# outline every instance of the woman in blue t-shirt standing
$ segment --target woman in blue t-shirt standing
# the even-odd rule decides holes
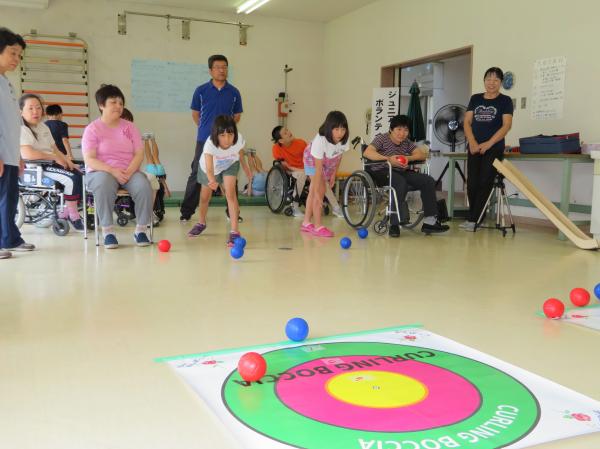
[[[511,128],[512,124],[513,105],[510,97],[500,93],[500,89],[504,76],[502,70],[497,67],[492,67],[485,72],[484,79],[485,92],[473,95],[470,100],[464,120],[464,129],[468,144],[468,169],[467,192],[470,206],[468,220],[459,226],[464,230],[473,232],[493,186],[494,179],[497,172],[493,165],[494,159],[502,159],[505,146],[504,138]]]

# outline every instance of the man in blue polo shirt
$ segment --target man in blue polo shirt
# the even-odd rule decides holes
[[[197,140],[194,158],[191,165],[191,173],[188,179],[185,193],[181,208],[181,221],[188,221],[195,212],[199,202],[200,186],[197,182],[197,175],[199,159],[202,153],[205,142],[209,137],[214,120],[219,115],[230,115],[238,123],[243,111],[241,96],[239,90],[227,82],[228,70],[228,59],[222,55],[211,55],[208,60],[209,73],[212,79],[195,90],[191,105],[193,122],[198,126]]]

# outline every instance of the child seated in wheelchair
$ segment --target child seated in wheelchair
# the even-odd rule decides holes
[[[292,205],[293,217],[303,217],[304,214],[300,211],[301,197],[307,180],[307,176],[304,171],[304,164],[303,157],[307,144],[303,139],[295,138],[288,128],[281,126],[276,126],[272,131],[272,140],[274,144],[272,148],[272,152],[274,160],[279,160],[284,168],[292,177],[296,179],[296,193]],[[341,209],[332,189],[335,179],[333,183],[330,179],[326,184],[325,196],[332,208],[332,213],[339,218],[343,217]]]
[[[306,148],[303,155],[305,173],[311,177],[311,181],[304,219],[300,231],[321,237],[333,237],[334,233],[321,224],[321,213],[327,184],[332,185],[335,181],[335,176],[344,152],[349,149],[348,142],[349,133],[347,119],[341,111],[332,111],[328,114],[317,135]]]
[[[409,138],[410,119],[405,115],[398,115],[391,118],[389,132],[377,135],[363,153],[363,157],[371,161],[380,163],[369,164],[366,168],[377,186],[386,186],[390,184],[395,191],[398,203],[403,205],[410,186],[420,191],[424,212],[423,224],[421,230],[426,234],[446,232],[449,227],[440,223],[438,219],[438,209],[435,188],[435,180],[429,175],[412,170],[410,163],[427,160],[427,154],[413,143]],[[400,208],[400,222],[396,212],[397,205],[392,200],[391,224],[389,230],[390,237],[400,237],[400,226],[409,220],[405,208]],[[389,169],[388,162],[392,165],[391,178]],[[404,156],[404,160],[399,160],[398,156]]]
[[[31,161],[48,161],[50,164],[42,166],[43,177],[52,179],[64,187],[65,209],[59,212],[59,217],[68,220],[76,231],[83,232],[84,226],[78,211],[78,202],[82,195],[82,175],[72,161],[60,152],[56,146],[50,130],[42,121],[44,115],[43,102],[41,98],[34,94],[24,94],[19,101],[23,122],[20,139],[21,153],[23,159]]]
[[[307,177],[304,171],[303,154],[307,144],[303,139],[295,138],[288,128],[281,126],[276,126],[272,131],[272,140],[274,143],[272,149],[273,160],[280,160],[283,167],[292,177],[296,179],[296,194],[292,203],[293,216],[298,217],[304,217],[300,209],[300,197],[304,189]]]

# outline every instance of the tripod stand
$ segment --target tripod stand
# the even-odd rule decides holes
[[[490,193],[475,226],[475,231],[479,228],[486,228],[497,229],[502,232],[503,237],[505,237],[507,233],[507,229],[512,229],[513,235],[516,231],[515,226],[506,193],[503,174],[497,173],[494,182],[493,188]],[[496,204],[496,221],[494,227],[482,226],[483,219],[487,209],[492,209],[494,201]],[[508,215],[508,224],[506,218]]]

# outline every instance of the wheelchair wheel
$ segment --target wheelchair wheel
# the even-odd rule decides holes
[[[289,217],[293,216],[294,212],[293,208],[291,206],[284,208],[284,214]]]
[[[371,177],[367,172],[360,170],[353,173],[347,178],[344,184],[342,202],[342,209],[344,217],[348,224],[354,228],[363,227],[368,227],[371,223],[375,214],[377,193],[375,185]]]
[[[280,213],[286,204],[286,197],[289,183],[287,175],[283,169],[278,165],[274,165],[267,174],[266,185],[266,197],[269,209],[274,213]]]
[[[52,206],[43,193],[28,191],[26,191],[21,193],[21,198],[25,207],[24,222],[29,224],[33,224],[39,228],[46,228],[52,225],[54,217],[54,211]]]
[[[119,215],[117,218],[117,222],[119,226],[123,227],[127,225],[129,220],[126,216],[122,215]]]
[[[376,234],[381,235],[385,234],[388,230],[388,222],[387,217],[383,219],[375,222],[373,228]]]
[[[15,217],[15,223],[17,227],[17,228],[21,228],[25,220],[25,205],[23,199],[21,195],[19,195],[19,197],[17,207],[17,213]]]
[[[60,218],[55,220],[52,224],[52,229],[54,233],[58,236],[64,236],[68,234],[70,228],[69,223],[66,219],[60,219]]]
[[[408,193],[407,199],[403,205],[404,211],[405,216],[409,216],[409,223],[402,226],[403,228],[408,229],[412,229],[421,223],[424,217],[423,209],[421,201],[418,192],[413,191]]]
[[[115,203],[114,210],[118,217],[124,217],[125,221],[125,224],[120,226],[125,226],[129,220],[135,219],[135,216],[133,200],[129,197],[123,196],[122,197],[118,197]]]
[[[88,212],[87,219],[87,229],[92,231],[95,230],[95,225],[93,213],[90,215]]]

